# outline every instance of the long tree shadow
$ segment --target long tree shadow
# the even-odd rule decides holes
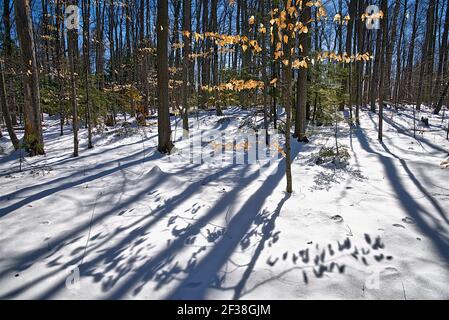
[[[26,191],[33,189],[37,187],[46,188],[45,190],[40,191],[14,203],[0,209],[0,218],[26,205],[49,196],[55,193],[75,187],[79,185],[93,181],[115,173],[122,170],[128,169],[136,165],[141,164],[143,160],[140,158],[136,160],[131,160],[140,155],[141,151],[120,159],[116,159],[98,165],[92,168],[86,169],[85,172],[93,172],[109,166],[114,163],[120,163],[120,165],[102,171],[76,180],[61,184],[61,182],[80,175],[79,171],[73,173],[67,176],[55,179],[51,181],[40,184],[37,186],[32,186],[1,196],[0,201],[10,201]],[[147,161],[159,158],[162,156],[156,152],[153,155],[145,159]],[[126,162],[123,164],[120,162]]]
[[[160,270],[162,264],[169,262],[174,257],[176,253],[184,248],[186,242],[192,237],[198,234],[200,229],[206,226],[208,222],[226,210],[229,205],[236,197],[240,190],[244,188],[248,184],[252,182],[259,176],[257,172],[241,179],[240,185],[224,195],[209,211],[208,213],[200,218],[174,240],[170,243],[169,247],[145,263],[142,267],[138,268],[132,276],[125,280],[123,284],[113,290],[107,298],[116,299],[121,298],[133,288],[137,286],[137,290],[134,290],[134,294],[141,290],[144,284],[154,278],[156,271]],[[243,168],[242,173],[245,171]]]
[[[279,216],[282,208],[286,201],[290,198],[290,194],[286,194],[283,198],[278,204],[276,208],[269,218],[267,222],[263,225],[262,232],[262,237],[259,242],[252,257],[239,282],[235,287],[233,299],[239,299],[246,284],[250,276],[253,271],[256,264],[265,246],[265,243],[273,236],[273,232],[275,228],[275,221]]]
[[[122,144],[105,150],[102,146],[92,150],[85,150],[82,154],[77,157],[73,157],[70,152],[65,155],[47,156],[41,157],[34,161],[31,168],[34,168],[42,166],[53,167],[62,167],[62,165],[66,165],[74,162],[78,162],[83,159],[94,158],[107,152],[112,154],[120,149],[135,145],[143,143],[141,141],[137,141],[132,143]],[[20,158],[20,151],[18,150],[0,159],[0,166],[9,162],[15,161],[19,162]],[[9,174],[19,171],[19,163],[13,169],[11,164],[10,169],[0,172],[0,177],[3,177]],[[26,171],[28,167],[24,164],[22,167],[22,171]],[[154,138],[154,136],[147,138],[147,140]],[[22,157],[25,156],[25,151],[21,151],[23,152]],[[39,186],[32,186],[35,188]]]
[[[434,218],[431,213],[421,206],[410,194],[406,188],[402,185],[401,180],[394,162],[395,158],[385,156],[380,153],[373,150],[370,145],[365,135],[363,130],[357,132],[357,138],[362,148],[367,152],[378,156],[384,168],[388,178],[391,184],[394,189],[403,208],[414,220],[421,231],[432,240],[440,255],[449,266],[449,239],[447,234],[443,234],[438,230],[433,227],[425,220],[424,216],[426,216],[434,221],[435,226],[438,226],[439,221]],[[441,215],[446,216],[444,212],[439,212]],[[417,182],[416,178],[412,178],[412,181]],[[409,169],[408,171],[409,175],[411,173]]]
[[[99,223],[108,216],[128,206],[138,200],[138,198],[145,195],[150,191],[157,187],[159,184],[163,183],[166,177],[162,176],[158,176],[143,192],[133,197],[131,197],[126,201],[115,207],[110,212],[109,210],[95,216],[92,220],[85,223],[71,230],[67,233],[61,236],[56,238],[52,241],[55,245],[53,252],[57,252],[63,246],[70,243],[83,232],[87,231],[91,225],[95,225]],[[9,272],[25,270],[34,264],[39,259],[47,257],[49,253],[47,244],[24,254],[20,257],[16,259],[14,265],[0,272],[0,279],[6,276]],[[75,264],[78,259],[76,261],[72,261],[71,265]],[[123,231],[120,228],[117,232]]]
[[[394,158],[398,159],[401,165],[417,188],[424,194],[426,198],[433,206],[443,220],[448,224],[449,224],[449,220],[447,216],[445,211],[438,202],[426,189],[418,180],[407,165],[406,161],[390,151],[388,147],[386,146],[384,142],[380,142],[380,143],[386,152],[392,155]]]
[[[191,225],[178,235],[178,237],[169,243],[168,247],[156,255],[150,258],[141,266],[135,269],[132,274],[125,279],[121,279],[122,283],[117,286],[107,288],[107,291],[111,291],[107,298],[113,299],[117,299],[121,298],[134,288],[133,293],[135,296],[141,290],[146,283],[155,278],[156,272],[160,271],[162,267],[167,265],[172,262],[177,252],[185,248],[185,244],[193,237],[199,233],[199,230],[209,223],[209,221],[217,216],[226,210],[231,202],[244,187],[255,180],[259,175],[258,171],[245,177],[241,178],[247,170],[247,166],[242,166],[242,169],[237,172],[235,178],[239,177],[239,185],[226,194],[210,209],[208,213],[198,219]],[[61,283],[49,290],[40,297],[42,298],[49,298],[65,286]],[[132,239],[126,239],[108,251],[110,253],[125,246]],[[148,228],[147,224],[139,228],[139,234],[142,235]],[[95,263],[98,263],[99,259],[95,258],[92,263],[88,262],[91,268],[95,268]],[[186,270],[193,270],[194,261]],[[275,177],[279,177],[278,173]]]
[[[163,206],[158,208],[127,226],[117,228],[112,235],[103,238],[102,242],[88,249],[83,256],[94,253],[96,249],[101,248],[102,245],[110,243],[114,238],[127,232],[126,236],[113,246],[102,251],[90,260],[82,263],[82,256],[75,254],[73,258],[59,266],[56,270],[54,269],[28,283],[3,294],[0,298],[13,298],[25,292],[29,289],[59,272],[63,272],[76,266],[79,267],[81,276],[91,276],[96,279],[99,277],[95,270],[98,264],[104,261],[112,268],[118,264],[120,260],[120,254],[126,249],[129,244],[142,239],[148,230],[167,214],[173,211],[193,194],[200,189],[203,184],[203,179],[191,184],[180,194],[172,198]],[[97,225],[105,218],[133,204],[165,181],[169,180],[167,175],[158,176],[155,181],[146,188],[134,196],[129,198],[118,206],[95,217],[92,221],[74,229],[68,234],[53,240],[53,242],[59,244],[57,248],[52,251],[57,252],[70,239],[87,230],[90,225]],[[13,271],[28,268],[40,258],[48,257],[48,250],[45,245],[39,249],[31,252],[21,257],[14,266],[5,270],[0,273],[0,278]],[[53,286],[39,296],[41,299],[48,299],[65,287],[64,281]],[[233,166],[228,166],[213,174],[224,174],[231,170]],[[115,281],[126,274],[121,273]],[[191,170],[196,166],[187,168],[186,170]],[[127,267],[127,272],[132,271]]]
[[[447,150],[433,143],[432,143],[423,137],[421,139],[418,134],[414,138],[413,133],[407,132],[410,130],[395,122],[387,117],[384,117],[384,121],[397,130],[398,132],[399,133],[404,135],[415,139],[425,144],[434,150],[440,152],[447,154],[449,154]]]
[[[8,154],[5,154],[0,157],[0,165],[4,165],[8,163],[9,162],[15,161],[19,161],[19,160],[21,156],[21,151],[19,150],[14,150]]]
[[[203,299],[212,282],[216,279],[217,274],[232,254],[242,240],[257,217],[263,205],[265,199],[274,191],[276,187],[285,175],[285,158],[279,164],[276,173],[269,176],[245,203],[241,208],[234,216],[228,225],[226,235],[221,238],[204,258],[191,270],[186,278],[169,294],[168,299]],[[292,155],[293,160],[300,151],[299,144],[294,144]],[[250,177],[250,182],[258,176]],[[213,213],[212,209],[209,213]]]
[[[237,192],[238,188],[226,194],[216,207],[215,211],[213,210],[205,216],[198,219],[198,221],[172,241],[167,248],[155,256],[148,258],[146,262],[140,267],[133,270],[131,275],[119,287],[114,288],[115,283],[125,276],[122,272],[116,276],[113,284],[105,288],[105,291],[111,291],[109,298],[116,299],[123,297],[130,289],[142,281],[140,286],[134,290],[134,295],[138,292],[146,282],[150,281],[161,268],[169,263],[174,259],[175,253],[184,247],[184,245],[189,238],[199,233],[199,229],[203,227],[229,204],[229,199]],[[143,237],[156,222],[151,220],[133,230],[116,244],[83,264],[80,268],[80,276],[88,276],[97,277],[96,271],[97,265],[103,261],[109,264],[111,268],[116,267],[120,261],[120,254],[132,242]],[[192,184],[158,211],[157,216],[164,216],[168,213],[173,211],[179,205],[190,198],[194,193],[199,191],[204,182],[203,180]],[[39,296],[42,299],[48,299],[65,287],[65,282],[60,282]],[[231,165],[218,172],[223,175],[235,167]],[[240,177],[247,167],[242,165],[242,169],[235,173],[236,177]],[[245,179],[247,183],[253,179],[254,175],[249,178]],[[118,266],[116,271],[120,272]],[[132,225],[137,225],[137,222]]]

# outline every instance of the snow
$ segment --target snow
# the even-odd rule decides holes
[[[156,150],[157,128],[153,123],[147,128],[121,127],[95,133],[93,150],[87,150],[87,131],[81,130],[80,157],[73,158],[70,128],[66,127],[64,136],[59,136],[58,120],[46,117],[44,136],[47,155],[25,159],[19,172],[20,154],[12,151],[7,137],[1,139],[0,181],[0,298],[85,299],[449,299],[449,170],[441,170],[449,149],[445,131],[448,122],[424,109],[416,115],[429,117],[430,128],[420,127],[414,140],[412,111],[409,107],[404,110],[385,109],[384,143],[377,141],[377,115],[363,109],[359,129],[340,123],[339,142],[347,146],[350,156],[348,165],[339,166],[329,163],[319,165],[313,160],[322,146],[334,145],[332,128],[311,127],[311,142],[306,145],[293,142],[293,195],[285,194],[284,160],[275,161],[273,174],[261,174],[255,164],[186,163],[171,157],[161,156]],[[194,114],[190,119],[191,127],[225,132],[226,136],[234,136],[243,121],[261,123],[261,116],[232,107],[221,119],[210,113],[200,113],[198,124]],[[178,141],[175,145],[179,151],[189,145]],[[176,140],[182,136],[178,118]]]

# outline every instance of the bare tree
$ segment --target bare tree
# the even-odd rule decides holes
[[[307,97],[307,69],[301,67],[298,71],[297,92],[296,114],[295,125],[295,137],[301,142],[307,142],[306,131],[306,127],[307,123],[306,119]],[[299,42],[301,49],[302,47],[301,59],[305,59],[309,54],[309,39],[308,33],[301,33],[299,37]],[[300,14],[300,21],[303,25],[307,24],[311,17],[311,8],[306,5]]]
[[[28,0],[14,0],[16,25],[21,51],[22,61],[24,68],[24,96],[25,134],[24,138],[25,146],[31,156],[44,154],[44,145],[42,133],[40,100],[39,81],[39,74],[36,56],[31,16],[31,12],[30,5]]]
[[[168,83],[169,83],[168,60],[168,33],[169,29],[168,10],[168,0],[159,0],[157,8],[157,73],[158,95],[158,150],[162,153],[169,153],[173,147],[173,144],[171,140],[171,133],[168,92],[169,88]]]
[[[191,40],[191,0],[183,0],[183,43],[184,43],[183,50],[183,68],[182,72],[183,84],[182,100],[183,112],[182,116],[183,120],[183,128],[185,132],[189,131],[188,115],[189,109],[189,103],[190,89],[189,82],[191,70],[190,64]]]
[[[93,148],[92,137],[91,109],[91,103],[89,94],[90,88],[89,89],[90,66],[90,4],[90,0],[83,0],[82,4],[83,14],[83,44],[84,70],[85,97],[86,109],[86,120],[88,131],[88,149]]]
[[[72,110],[72,125],[73,135],[74,149],[73,156],[78,158],[79,152],[79,145],[78,132],[79,128],[78,123],[78,113],[77,90],[77,73],[76,69],[77,63],[77,55],[78,32],[77,28],[70,28],[68,31],[68,48],[70,71],[70,83],[71,87],[70,94],[70,98]],[[72,0],[68,3],[75,6],[78,4],[78,0]]]
[[[12,143],[15,150],[19,149],[20,145],[19,141],[14,130],[9,111],[8,101],[6,95],[6,88],[4,74],[4,69],[3,64],[0,60],[0,96],[1,110],[4,118],[8,133]]]
[[[285,132],[285,144],[286,166],[286,178],[287,182],[286,191],[288,194],[293,192],[292,182],[291,161],[291,123],[292,101],[292,84],[292,71],[291,64],[292,66],[291,51],[293,39],[292,35],[293,33],[290,28],[285,28],[283,31],[285,36],[287,37],[284,46],[284,62],[283,60],[284,69],[283,100],[285,108],[286,115]],[[286,14],[286,23],[287,27],[291,22],[291,18],[290,14]],[[284,7],[288,8],[290,1],[288,0],[284,0]]]

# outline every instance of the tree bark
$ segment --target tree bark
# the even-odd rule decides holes
[[[383,140],[383,115],[384,93],[385,95],[384,85],[386,68],[385,64],[388,32],[388,4],[387,0],[381,0],[381,9],[384,13],[384,17],[381,22],[382,28],[382,42],[381,46],[380,69],[380,78],[378,90],[379,94],[379,113],[378,134],[378,140],[381,141]]]
[[[382,42],[382,30],[375,30],[376,34],[376,45],[375,57],[373,65],[372,72],[370,87],[370,94],[371,112],[376,112],[376,98],[378,97],[379,77],[381,61],[381,57],[382,53],[381,54]]]
[[[442,92],[439,98],[437,105],[434,112],[436,115],[435,111],[437,110],[441,110],[443,103],[443,101],[446,96],[448,92],[449,86],[449,79],[444,87]]]
[[[0,97],[1,109],[5,122],[9,136],[15,150],[19,149],[20,148],[20,144],[18,139],[15,133],[12,122],[10,116],[7,98],[6,97],[6,88],[4,74],[4,69],[3,64],[0,60]]]
[[[190,45],[191,47],[191,0],[183,0],[183,23],[182,21],[183,29],[183,71],[183,83],[182,100],[183,112],[182,116],[183,122],[183,128],[185,134],[189,131],[189,120],[188,122],[190,89],[189,82],[190,76],[190,57],[189,57],[191,50]]]
[[[426,32],[425,39],[423,47],[422,56],[419,75],[418,86],[418,93],[416,107],[417,110],[420,110],[423,100],[423,96],[426,96],[426,92],[422,92],[425,88],[423,82],[426,77],[427,79],[426,73],[428,72],[429,58],[429,51],[432,51],[428,48],[431,46],[431,38],[433,34],[434,13],[435,5],[435,0],[430,0],[427,12]]]
[[[397,48],[396,65],[396,77],[394,86],[393,97],[395,108],[397,108],[398,101],[400,96],[401,82],[402,65],[401,61],[402,51],[402,45],[404,34],[406,15],[407,17],[408,4],[408,0],[404,0],[404,9],[401,24],[400,31]]]
[[[101,0],[96,0],[96,34],[95,38],[96,42],[95,52],[96,56],[96,66],[95,70],[97,79],[98,87],[100,91],[104,89],[104,51],[105,51],[103,38],[104,40],[103,30],[104,32],[104,20],[105,6]]]
[[[297,93],[295,127],[295,136],[299,142],[307,142],[306,131],[307,121],[306,117],[307,101],[307,74],[308,70],[305,68],[299,68],[298,72],[297,89]],[[300,54],[300,59],[305,59],[309,54],[309,43],[308,39],[309,35],[308,33],[301,33],[299,36],[299,43],[302,48],[302,54]],[[311,9],[309,6],[305,6],[300,14],[300,21],[303,25],[307,24],[311,17]]]
[[[201,70],[201,82],[202,86],[206,86],[210,85],[210,57],[207,55],[201,59],[202,63]],[[203,34],[209,31],[209,21],[208,23],[209,15],[209,0],[203,0],[202,11],[203,9],[202,24],[202,28]],[[202,45],[203,53],[210,52],[210,42],[209,38],[204,38]],[[208,92],[201,90],[202,94],[201,95],[201,99],[203,107],[205,108],[207,103],[207,93]]]
[[[285,134],[285,145],[286,167],[286,179],[287,181],[286,192],[290,194],[293,192],[292,182],[291,163],[291,123],[292,101],[292,84],[292,67],[291,69],[292,62],[291,55],[292,41],[294,41],[292,34],[292,30],[287,27],[287,28],[283,30],[284,35],[288,37],[287,41],[284,45],[284,62],[286,61],[288,63],[283,63],[284,69],[283,101],[284,103],[286,115]],[[290,14],[287,14],[286,22],[287,26],[291,23],[291,19]],[[290,0],[284,0],[284,7],[286,11],[290,2]]]
[[[7,94],[6,98],[8,101],[8,107],[13,125],[17,125],[16,109],[17,109],[14,96],[14,90],[13,77],[7,75],[13,75],[14,73],[12,61],[13,49],[11,35],[11,15],[10,0],[3,0],[3,13],[4,35],[4,40],[3,44],[4,48],[5,66],[6,79],[7,85],[8,90],[6,90],[9,95]]]
[[[396,45],[397,29],[397,18],[398,18],[401,5],[401,0],[395,0],[395,5],[393,11],[391,27],[391,35],[388,39],[387,43],[386,62],[386,70],[384,90],[386,96],[389,101],[391,89],[391,72],[393,56],[394,49]],[[400,45],[398,43],[398,51]]]
[[[415,0],[412,28],[412,34],[410,39],[410,43],[408,51],[407,63],[406,72],[406,80],[405,87],[407,88],[405,92],[409,92],[407,98],[411,97],[412,88],[413,70],[414,57],[415,49],[416,36],[418,27],[418,18],[419,0]]]
[[[74,149],[73,156],[78,158],[79,152],[78,128],[79,130],[78,122],[78,114],[77,91],[76,69],[77,61],[77,52],[78,31],[76,28],[68,29],[68,46],[69,58],[70,72],[71,94],[70,98],[72,109],[72,127],[73,135]],[[77,0],[71,0],[70,3],[71,5],[75,5],[79,4]]]
[[[213,66],[212,70],[213,84],[214,86],[218,86],[219,82],[218,62],[218,46],[214,40],[213,45]],[[211,0],[211,26],[210,28],[212,32],[218,32],[217,14],[218,8],[218,0]],[[214,100],[216,111],[216,116],[222,116],[223,114],[220,104],[218,93],[218,91],[215,91],[214,94],[215,95]]]
[[[442,37],[442,45],[440,49],[438,69],[437,80],[436,84],[439,89],[443,80],[444,82],[443,76],[446,75],[448,71],[447,68],[449,56],[449,47],[448,43],[449,39],[449,1],[447,1],[446,18],[445,17],[444,29]],[[437,103],[433,113],[438,115],[441,110],[442,106],[442,101],[440,102],[440,98]],[[447,86],[441,90],[447,90]],[[444,95],[440,94],[440,97]]]
[[[169,80],[168,63],[168,33],[169,29],[168,12],[168,0],[159,0],[157,7],[157,73],[158,95],[158,151],[162,153],[167,153],[169,154],[173,146],[171,139],[171,132],[169,108],[168,85]]]
[[[24,74],[24,95],[25,133],[24,140],[26,148],[32,156],[44,154],[44,145],[42,133],[41,117],[40,98],[38,68],[35,49],[31,15],[31,11],[28,0],[14,0],[16,24],[17,31],[21,50],[22,62],[25,67]]]
[[[265,142],[267,146],[269,144],[268,125],[268,92],[269,84],[267,72],[267,63],[266,40],[266,33],[261,33],[262,40],[261,44],[262,46],[261,73],[262,78],[264,82],[263,97],[263,118],[264,128],[266,131],[266,140]],[[262,16],[262,20],[261,22],[268,31],[267,20],[265,16],[266,8],[266,4],[264,0],[260,0],[260,11]]]
[[[91,103],[89,94],[90,88],[89,89],[90,66],[90,5],[90,0],[83,0],[82,5],[83,3],[83,48],[84,64],[85,68],[84,73],[85,79],[84,79],[86,99],[86,118],[88,133],[88,147],[89,149],[93,148],[92,137],[91,109]]]

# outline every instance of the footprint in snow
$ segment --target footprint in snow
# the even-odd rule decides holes
[[[339,215],[335,215],[329,218],[335,222],[343,222],[344,218]]]
[[[415,224],[415,223],[414,219],[410,218],[411,217],[406,217],[401,220],[404,222],[410,224]]]

